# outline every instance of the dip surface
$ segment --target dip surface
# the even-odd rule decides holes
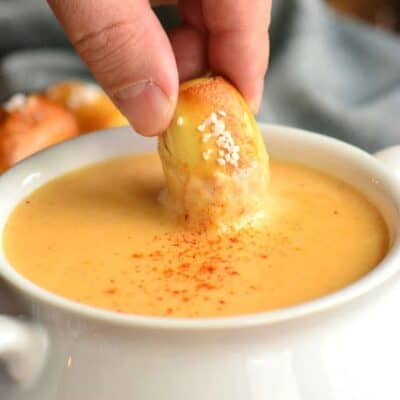
[[[95,165],[67,174],[45,185],[22,201],[11,215],[5,229],[3,246],[8,259],[17,271],[36,284],[52,292],[75,301],[118,312],[144,315],[186,317],[207,317],[245,314],[285,307],[320,297],[347,286],[369,272],[381,261],[388,249],[388,233],[384,221],[374,206],[362,195],[347,185],[320,172],[298,165],[275,160],[271,161],[271,179],[267,218],[264,226],[224,235],[186,230],[166,212],[157,200],[160,191],[165,185],[161,164],[156,153],[122,158]]]

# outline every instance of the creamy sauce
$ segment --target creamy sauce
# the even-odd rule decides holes
[[[373,269],[384,256],[388,248],[388,233],[383,220],[376,209],[364,197],[347,185],[317,171],[293,164],[272,160],[268,216],[264,227],[244,230],[237,234],[221,235],[185,230],[167,214],[157,200],[159,192],[165,185],[158,155],[142,155],[114,160],[84,168],[50,182],[25,199],[13,212],[5,228],[4,241],[5,252],[12,265],[24,276],[41,287],[72,300],[117,312],[161,316],[194,317],[223,316],[259,312],[289,306],[320,297],[349,285]]]

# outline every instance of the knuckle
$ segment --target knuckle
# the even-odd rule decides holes
[[[138,43],[141,41],[145,33],[140,24],[136,24],[131,20],[129,21],[120,21],[104,27],[97,31],[87,33],[73,42],[74,47],[80,55],[90,67],[90,68],[95,75],[101,75],[103,78],[109,75],[112,80],[112,73],[119,69],[132,55],[129,49],[136,48]],[[112,82],[103,82],[109,86]]]

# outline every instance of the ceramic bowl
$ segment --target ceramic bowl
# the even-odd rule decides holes
[[[0,250],[0,273],[15,300],[23,304],[24,318],[0,315],[0,357],[7,369],[0,370],[0,398],[10,400],[189,400],[396,400],[400,399],[400,381],[398,377],[398,361],[400,357],[400,183],[393,172],[400,171],[400,148],[396,147],[378,154],[381,161],[355,147],[321,135],[285,127],[260,124],[272,156],[297,162],[320,169],[349,183],[364,193],[379,209],[387,222],[391,239],[390,250],[384,260],[368,275],[344,289],[314,301],[275,311],[234,317],[202,319],[178,319],[123,315],[83,305],[67,300],[38,287],[17,273]],[[0,177],[0,234],[10,213],[23,197],[53,178],[81,166],[122,155],[155,149],[155,141],[132,133],[127,127],[83,136],[32,156]]]

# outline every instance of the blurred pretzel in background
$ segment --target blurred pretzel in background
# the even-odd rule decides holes
[[[73,115],[63,107],[41,95],[27,95],[17,94],[0,108],[0,174],[17,162],[27,157],[44,148],[76,136],[79,134],[78,125]]]
[[[16,94],[0,106],[0,174],[17,162],[39,151],[57,143],[88,132],[120,126],[127,125],[127,121],[99,86],[92,83],[75,80],[57,82],[46,88],[42,92],[23,94]]]

